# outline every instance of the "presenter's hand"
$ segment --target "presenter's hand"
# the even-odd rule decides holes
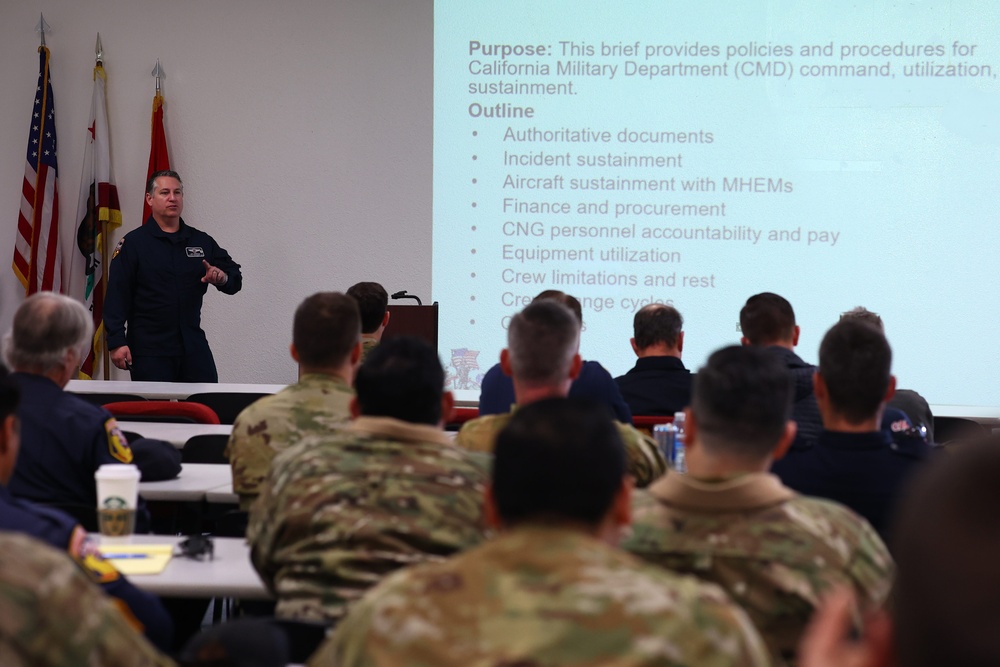
[[[201,280],[201,282],[216,285],[224,285],[228,280],[228,275],[223,271],[211,265],[205,260],[202,261],[206,271],[205,275]]]
[[[132,357],[130,349],[127,345],[116,348],[110,351],[110,357],[113,364],[120,369],[125,370],[129,370],[132,362]]]

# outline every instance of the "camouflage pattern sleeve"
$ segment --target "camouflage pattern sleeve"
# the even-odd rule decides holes
[[[233,491],[239,495],[241,509],[248,510],[259,492],[276,453],[293,445],[307,435],[339,427],[349,420],[349,404],[354,393],[344,381],[319,374],[309,374],[276,394],[258,400],[242,411],[235,421],[226,451],[232,469]]]
[[[397,667],[494,667],[498,665],[543,665],[547,667],[612,665],[627,667],[697,665],[711,667],[770,665],[766,649],[745,613],[730,602],[720,588],[686,577],[680,577],[651,568],[591,537],[549,527],[517,528],[474,550],[447,560],[401,571],[386,580],[353,607],[331,636],[310,659],[310,667]]]
[[[160,654],[139,634],[129,626],[122,615],[67,556],[23,535],[5,533],[0,536],[0,663],[6,667],[62,667],[72,665],[110,667],[170,667],[175,663]]]
[[[479,417],[468,421],[462,426],[455,437],[454,444],[458,446],[471,451],[492,453],[497,436],[509,420],[509,414],[499,414]]]
[[[647,486],[667,472],[667,464],[655,440],[628,424],[616,422],[627,454],[629,472],[635,479],[636,486],[642,488]]]
[[[621,543],[623,548],[667,570],[690,574],[719,585],[739,604],[743,606],[769,646],[775,664],[792,664],[803,631],[825,592],[834,585],[853,587],[863,611],[879,606],[886,600],[893,575],[893,560],[873,529],[862,519],[837,503],[790,494],[783,500],[754,507],[700,510],[695,500],[670,491],[693,483],[668,476],[650,492],[642,491],[633,494],[631,534]]]

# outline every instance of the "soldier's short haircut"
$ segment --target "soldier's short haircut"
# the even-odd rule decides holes
[[[296,308],[293,324],[293,343],[298,353],[300,363],[304,366],[315,368],[335,368],[344,363],[360,339],[360,317],[355,300],[346,295],[336,292],[319,292],[308,297]]]
[[[492,491],[501,519],[508,524],[537,520],[582,522],[588,525],[597,525],[607,514],[626,474],[626,456],[618,430],[606,408],[596,402],[580,399],[553,398],[532,403],[515,411],[496,439],[492,474]]]
[[[361,413],[366,416],[386,416],[413,423],[437,425],[441,419],[441,399],[444,389],[445,374],[436,351],[422,339],[410,336],[400,336],[382,342],[371,351],[357,373],[355,381],[355,389]]]
[[[181,185],[183,188],[183,183],[178,173],[172,170],[160,170],[153,173],[147,181],[146,186],[146,194],[153,195],[157,179],[164,177],[175,178]]]
[[[683,319],[680,313],[674,307],[664,304],[654,303],[644,307],[635,313],[633,323],[634,336],[636,346],[641,350],[663,342],[670,347],[676,347],[683,325]]]
[[[569,308],[581,325],[583,321],[582,312],[582,307],[580,301],[576,298],[559,290],[544,290],[534,297],[532,302],[543,300],[553,300]]]
[[[864,322],[876,328],[884,333],[884,323],[879,315],[861,306],[858,306],[851,310],[841,314],[840,321],[849,320]]]
[[[752,345],[767,345],[787,341],[793,338],[796,324],[794,312],[790,303],[784,298],[774,293],[764,292],[750,297],[740,311],[740,325],[743,336],[747,338]]]
[[[1000,527],[996,512],[1000,504],[1000,437],[994,435],[977,442],[968,442],[920,469],[902,495],[889,542],[897,567],[890,603],[897,663],[909,667],[929,667],[939,665],[983,666],[1000,664],[1000,566]]]
[[[38,292],[27,298],[16,311],[11,329],[5,338],[5,354],[8,364],[15,370],[25,370],[40,373],[47,373],[64,365],[67,351],[74,350],[83,358],[92,341],[93,327],[91,316],[82,303],[64,295],[48,292]]]
[[[561,382],[567,378],[579,345],[580,323],[567,307],[554,300],[545,299],[532,302],[519,313],[513,316],[508,327],[508,348],[513,375],[520,380],[535,385],[547,385]]]
[[[20,391],[16,383],[9,377],[7,368],[0,363],[0,423],[10,415],[15,414],[20,402]]]
[[[347,294],[357,301],[361,316],[361,329],[362,333],[370,334],[376,331],[383,321],[388,306],[388,294],[382,285],[376,282],[359,282],[347,289]]]
[[[691,409],[698,426],[699,442],[708,452],[733,455],[747,461],[759,461],[771,454],[791,417],[793,398],[793,380],[784,364],[774,355],[759,347],[729,346],[713,353],[694,378]]]
[[[849,319],[840,321],[827,332],[820,345],[818,370],[827,388],[831,404],[835,410],[851,423],[858,423],[873,418],[884,398],[890,384],[892,353],[889,344],[881,331],[864,322]]]

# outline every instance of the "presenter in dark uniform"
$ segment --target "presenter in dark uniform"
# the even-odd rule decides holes
[[[128,233],[119,243],[112,257],[104,314],[104,320],[112,363],[119,368],[131,371],[132,380],[184,382],[218,382],[217,369],[200,320],[203,298],[210,284],[225,294],[236,294],[242,287],[240,267],[208,234],[187,225],[180,217],[183,209],[183,186],[177,172],[161,171],[154,173],[147,184],[146,200],[151,208],[151,215],[144,225]]]

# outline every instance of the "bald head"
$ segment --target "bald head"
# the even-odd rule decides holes
[[[89,312],[80,302],[65,296],[49,292],[39,292],[27,298],[17,311],[11,329],[5,340],[5,354],[8,364],[17,371],[46,375],[79,363],[92,338],[93,326]]]

